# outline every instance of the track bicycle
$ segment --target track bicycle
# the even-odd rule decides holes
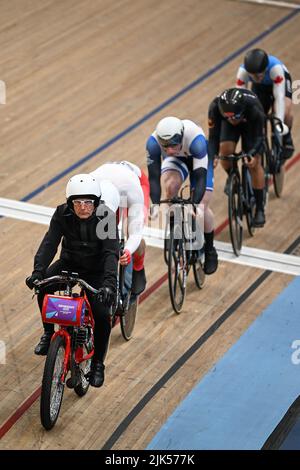
[[[203,269],[204,261],[204,239],[203,234],[196,221],[196,217],[191,215],[190,208],[196,215],[196,205],[191,202],[191,198],[183,198],[183,192],[185,188],[181,188],[180,196],[169,199],[164,199],[159,202],[171,205],[168,212],[164,245],[164,258],[168,266],[168,281],[171,303],[174,310],[178,315],[181,312],[185,298],[188,274],[192,266],[196,286],[202,290],[205,279],[205,274]],[[195,235],[198,243],[195,250]],[[197,239],[200,235],[200,240]]]
[[[247,155],[241,152],[223,156],[218,156],[218,159],[231,162],[231,167],[228,179],[228,213],[230,236],[233,249],[236,256],[239,256],[241,251],[243,238],[243,217],[245,214],[248,231],[250,236],[254,236],[254,221],[256,204],[252,185],[250,172],[245,162]],[[241,169],[239,165],[239,161],[242,161]]]

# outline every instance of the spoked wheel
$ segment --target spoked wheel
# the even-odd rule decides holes
[[[176,233],[182,235],[179,231],[180,227],[175,225],[170,232],[169,256],[168,263],[168,270],[169,290],[171,301],[174,311],[178,314],[181,312],[184,301],[186,290],[187,269],[186,262],[186,253],[184,249],[182,238],[175,237]]]
[[[59,413],[63,397],[64,389],[64,384],[61,380],[64,365],[65,347],[64,339],[60,336],[58,336],[51,342],[45,364],[42,385],[40,407],[40,416],[42,424],[46,430],[50,430],[56,423]]]
[[[198,289],[202,289],[204,285],[205,279],[205,275],[203,267],[203,264],[201,256],[200,256],[194,261],[193,266],[193,271],[195,283],[198,288]]]
[[[88,360],[81,362],[80,363],[78,367],[80,376],[79,377],[79,382],[74,388],[75,393],[80,397],[84,396],[87,392],[89,387],[89,381],[88,377],[91,369],[92,358],[88,359]],[[84,356],[90,353],[92,349],[92,344],[90,343],[86,343],[88,344],[85,344],[81,347],[82,351],[82,355]]]
[[[236,173],[231,173],[229,177],[229,184],[228,207],[228,212],[230,233],[231,241],[234,253],[239,256],[241,249],[242,245],[243,231],[242,219],[243,215],[243,208],[239,186],[239,179]]]
[[[131,339],[133,332],[137,314],[138,306],[138,297],[135,297],[130,299],[129,306],[121,315],[120,319],[121,331],[124,338],[127,341]]]
[[[243,173],[244,199],[245,197],[244,206],[244,213],[246,217],[247,226],[250,237],[254,235],[255,229],[253,225],[253,221],[255,216],[256,203],[252,187],[251,176],[249,170],[245,167],[243,167]]]

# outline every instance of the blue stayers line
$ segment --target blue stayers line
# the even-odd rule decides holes
[[[109,140],[95,150],[79,160],[61,172],[44,184],[22,198],[21,201],[25,202],[31,199],[46,189],[54,184],[66,175],[105,150],[120,140],[125,136],[140,126],[153,116],[204,81],[205,80],[221,69],[243,52],[279,28],[300,12],[300,6],[299,9],[294,10],[265,31],[228,56],[218,64],[210,69],[208,71],[157,107],[148,113],[143,117]]]

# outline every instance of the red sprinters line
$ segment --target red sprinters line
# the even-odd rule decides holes
[[[4,423],[0,428],[0,440],[10,429],[19,419],[34,403],[40,395],[41,391],[41,387],[40,387],[34,391],[17,409]],[[169,274],[166,273],[161,277],[143,293],[140,297],[139,303],[141,303],[147,298],[165,282]],[[285,164],[285,171],[287,171],[296,163],[300,160],[300,153],[297,154]],[[228,224],[228,219],[225,219],[215,230],[215,235],[220,234],[225,228]]]

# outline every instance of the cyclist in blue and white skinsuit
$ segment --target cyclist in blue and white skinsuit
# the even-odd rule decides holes
[[[248,51],[244,59],[244,64],[239,67],[237,74],[237,79],[236,86],[240,88],[247,88],[249,80],[252,84],[251,90],[257,95],[263,106],[266,115],[273,106],[275,115],[283,124],[282,129],[279,124],[278,130],[283,136],[283,151],[282,158],[286,159],[291,157],[294,151],[294,148],[291,134],[291,130],[293,121],[292,108],[292,78],[286,66],[276,57],[268,54],[263,49],[255,49]]]
[[[150,195],[153,205],[150,210],[150,217],[155,218],[158,213],[158,206],[161,196],[161,180],[168,199],[177,195],[182,184],[189,175],[193,190],[192,197],[195,204],[203,203],[204,209],[204,222],[205,256],[204,270],[206,274],[211,274],[216,271],[218,264],[218,258],[214,243],[214,216],[209,206],[213,188],[213,163],[208,161],[207,150],[207,142],[202,128],[189,119],[180,120],[176,117],[167,117],[158,122],[156,129],[148,139],[146,144],[148,169],[150,186]]]

